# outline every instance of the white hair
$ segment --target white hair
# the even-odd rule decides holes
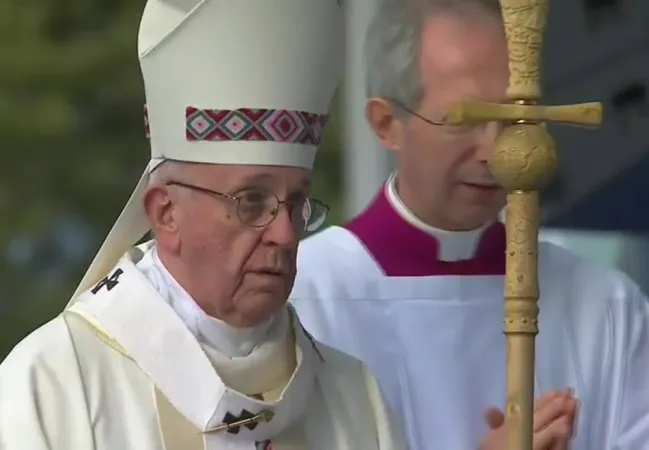
[[[366,94],[368,98],[377,97],[398,102],[411,109],[417,109],[424,95],[424,91],[419,64],[419,53],[423,25],[433,17],[450,15],[461,20],[470,16],[473,20],[477,17],[501,20],[499,0],[382,0],[376,16],[370,25],[365,39],[364,52],[366,84]]]
[[[182,163],[177,161],[169,160],[164,160],[156,167],[153,170],[150,174],[148,183],[150,186],[159,185],[163,185],[172,179],[178,174],[181,169]]]

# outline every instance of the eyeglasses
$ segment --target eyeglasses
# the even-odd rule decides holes
[[[262,228],[267,226],[277,217],[281,205],[286,205],[288,210],[291,222],[298,227],[299,231],[314,232],[321,228],[325,221],[329,210],[329,206],[315,199],[309,198],[304,198],[293,200],[281,200],[273,193],[259,189],[248,190],[236,196],[189,184],[178,181],[168,181],[166,185],[173,185],[204,193],[222,199],[235,203],[237,215],[241,223],[252,228]]]
[[[392,99],[386,99],[400,109],[431,125],[439,127],[443,127],[445,132],[451,137],[457,137],[461,138],[473,135],[478,130],[482,130],[491,122],[480,122],[461,124],[449,124],[445,122],[443,113],[438,114],[435,119],[428,118],[416,112],[398,100]],[[498,127],[502,128],[504,124],[498,122]]]

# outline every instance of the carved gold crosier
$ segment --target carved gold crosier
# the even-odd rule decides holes
[[[510,104],[497,104],[478,102],[464,102],[451,106],[445,118],[445,123],[458,124],[491,121],[502,121],[508,123],[496,141],[489,167],[497,182],[507,190],[506,223],[507,244],[506,250],[505,304],[504,332],[506,336],[506,369],[507,383],[506,406],[506,450],[532,450],[535,358],[535,339],[538,332],[538,235],[540,218],[539,191],[551,181],[557,169],[557,161],[553,139],[545,128],[545,121],[574,125],[599,125],[602,119],[602,106],[599,102],[574,105],[550,106],[537,105],[541,98],[540,73],[540,57],[548,10],[548,0],[499,0],[508,42],[510,79],[507,94]]]

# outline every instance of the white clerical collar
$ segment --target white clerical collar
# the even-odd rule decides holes
[[[402,218],[413,226],[430,235],[436,239],[438,243],[438,259],[442,261],[456,261],[470,259],[474,257],[484,232],[493,223],[488,223],[478,229],[467,231],[451,231],[435,228],[425,223],[416,216],[404,203],[398,195],[396,187],[396,180],[397,172],[395,171],[390,176],[386,183],[385,188],[386,197],[391,205]]]
[[[137,264],[138,268],[179,316],[192,333],[201,343],[214,347],[229,357],[239,357],[248,356],[256,346],[263,342],[269,331],[273,322],[274,317],[259,326],[247,328],[236,328],[208,315],[200,308],[189,294],[177,281],[166,268],[159,258],[155,246],[151,247]]]

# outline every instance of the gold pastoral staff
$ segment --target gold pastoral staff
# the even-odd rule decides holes
[[[538,238],[540,210],[538,191],[551,181],[556,171],[557,162],[554,142],[542,122],[553,122],[575,125],[599,125],[603,116],[601,103],[587,103],[579,105],[543,106],[537,104],[541,99],[540,77],[540,58],[544,28],[546,23],[548,4],[547,0],[500,0],[508,43],[510,80],[507,94],[510,104],[498,104],[479,102],[465,102],[450,106],[445,123],[454,124],[490,121],[502,121],[509,124],[497,139],[489,163],[490,169],[496,181],[507,191],[506,222],[507,243],[506,251],[505,302],[504,332],[507,340],[506,364],[507,386],[505,416],[506,450],[533,450],[533,427],[535,340],[538,329]]]

